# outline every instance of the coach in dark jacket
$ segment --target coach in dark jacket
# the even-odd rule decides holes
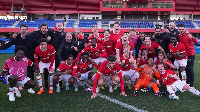
[[[30,59],[34,62],[34,55],[35,49],[38,45],[39,47],[39,45],[38,41],[43,38],[46,38],[50,43],[50,40],[52,36],[53,29],[48,29],[48,25],[46,23],[42,23],[38,31],[34,31],[30,33],[27,39],[29,41],[26,43],[26,47],[29,51],[27,55],[28,55]],[[49,74],[48,69],[44,69],[44,75],[45,85],[45,89],[48,89],[48,76]]]
[[[24,25],[21,25],[20,28],[20,33],[18,34],[12,34],[14,35],[13,38],[10,39],[12,40],[5,42],[5,45],[0,47],[2,48],[0,49],[4,50],[12,46],[12,45],[16,45],[14,46],[16,47],[20,45],[25,46],[25,42],[28,32],[28,26]]]
[[[169,26],[163,33],[164,39],[164,43],[165,41],[164,47],[163,47],[166,53],[169,53],[169,48],[168,47],[171,42],[170,41],[170,37],[171,35],[175,35],[178,41],[179,41],[178,35],[179,33],[177,29],[176,30],[175,25],[172,21],[171,23],[170,21]]]
[[[35,31],[31,32],[27,38],[28,41],[30,41],[26,43],[28,43],[26,46],[27,50],[28,48],[30,52],[28,52],[28,56],[29,54],[32,60],[33,59],[32,61],[34,61],[34,52],[36,47],[40,45],[39,44],[38,42],[41,38],[45,38],[50,41],[50,40],[52,36],[51,31],[52,33],[52,29],[48,29],[48,25],[46,23],[42,23],[38,31]]]
[[[157,43],[163,48],[164,48],[164,37],[162,33],[162,29],[160,27],[156,27],[155,30],[155,32],[151,39],[151,40],[156,42]]]
[[[75,35],[72,36],[72,40],[75,44],[75,46],[77,46],[78,51],[75,55],[75,59],[77,57],[78,53],[79,52],[83,50],[87,44],[87,37],[84,37],[82,34],[82,33],[80,29],[76,29],[75,31]]]
[[[50,31],[50,32],[52,35],[51,39],[48,44],[53,45],[54,49],[56,50],[55,57],[55,71],[57,69],[60,63],[59,58],[58,60],[58,55],[57,51],[59,47],[59,46],[62,42],[62,40],[63,42],[66,34],[64,31],[63,24],[64,23],[58,22],[57,21],[56,25],[53,30]],[[63,86],[61,85],[60,85],[61,87]]]
[[[58,56],[58,60],[61,61],[67,60],[68,55],[71,54],[75,57],[78,51],[77,46],[76,47],[75,42],[72,41],[72,34],[68,32],[67,34],[66,32],[66,36],[64,40],[64,42],[63,40],[59,47],[57,51]]]
[[[57,24],[56,22],[56,27],[52,30],[50,32],[52,35],[51,40],[49,42],[50,45],[53,45],[54,49],[57,51],[58,48],[61,43],[64,39],[66,35],[66,32],[64,32],[63,23],[59,22]]]
[[[135,46],[135,52],[136,50],[135,54],[135,58],[138,58],[138,54],[141,46],[143,43],[145,35],[144,32],[140,32],[139,37],[137,40],[137,44]]]

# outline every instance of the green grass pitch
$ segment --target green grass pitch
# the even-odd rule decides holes
[[[60,93],[57,93],[54,88],[54,93],[51,95],[49,95],[47,89],[44,94],[40,95],[34,94],[29,94],[26,89],[21,91],[22,97],[20,98],[16,98],[15,102],[9,102],[7,94],[9,92],[7,84],[0,83],[0,112],[11,112],[15,111],[22,112],[32,111],[39,112],[62,111],[69,112],[92,112],[97,111],[102,112],[114,112],[131,111],[126,108],[122,106],[113,103],[107,100],[98,97],[95,99],[91,100],[90,97],[93,93],[86,92],[80,86],[78,92],[75,92],[73,87],[68,91],[62,88]],[[109,93],[108,89],[99,91],[102,94],[118,100],[125,103],[147,111],[154,112],[200,112],[200,97],[193,94],[189,92],[185,92],[183,93],[179,92],[175,93],[181,98],[178,100],[169,100],[168,96],[159,98],[154,96],[154,92],[142,93],[140,92],[136,98],[133,94],[133,90],[125,89],[127,97],[120,96],[120,88],[112,93]],[[200,91],[200,67],[199,69],[200,63],[200,54],[196,54],[195,61],[195,68],[194,66],[195,78],[194,87]],[[0,68],[2,68],[4,64],[5,60],[13,56],[15,54],[0,54]],[[38,85],[34,89],[37,93],[39,89]]]

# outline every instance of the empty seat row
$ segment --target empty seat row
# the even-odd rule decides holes
[[[83,28],[90,28],[94,25],[98,25],[97,24],[98,21],[94,20],[80,20],[78,26],[78,27]]]
[[[185,26],[185,28],[190,29],[195,29],[195,27],[193,23],[191,22],[193,21],[175,21],[176,26],[178,27],[179,24],[184,24]]]
[[[68,28],[72,28],[74,24],[75,20],[69,20],[66,27]]]

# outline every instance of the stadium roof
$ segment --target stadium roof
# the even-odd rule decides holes
[[[23,5],[24,4],[25,4],[25,8],[27,13],[101,13],[100,10],[100,0],[0,0],[0,12],[10,12],[11,10],[12,4],[19,9],[21,9]],[[186,13],[186,14],[199,13],[200,11],[200,0],[151,0],[156,2],[159,1],[174,1],[175,3],[175,13],[179,13],[179,12],[183,14]],[[150,0],[128,0],[130,1],[134,1],[147,2]],[[120,0],[115,0],[118,1]]]

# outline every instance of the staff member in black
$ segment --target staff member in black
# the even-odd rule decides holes
[[[79,52],[83,50],[87,44],[87,37],[84,37],[84,36],[81,31],[80,29],[76,29],[75,31],[75,35],[72,36],[72,40],[75,44],[76,47],[77,45],[78,52],[76,52],[75,57],[76,58]]]
[[[49,42],[50,45],[54,45],[53,46],[56,51],[55,56],[55,71],[57,69],[60,63],[59,59],[58,58],[58,53],[57,53],[59,46],[62,42],[63,41],[64,41],[66,33],[65,31],[64,33],[63,23],[59,22],[57,22],[55,28],[54,29],[50,31],[52,35],[51,40]],[[61,88],[62,88],[62,84],[63,83],[59,82]]]
[[[63,40],[59,47],[57,51],[59,61],[62,61],[67,60],[68,55],[71,54],[72,54],[74,58],[78,51],[78,49],[75,44],[72,40],[72,35],[69,31],[68,33],[67,31],[65,39],[64,38],[64,42]]]

